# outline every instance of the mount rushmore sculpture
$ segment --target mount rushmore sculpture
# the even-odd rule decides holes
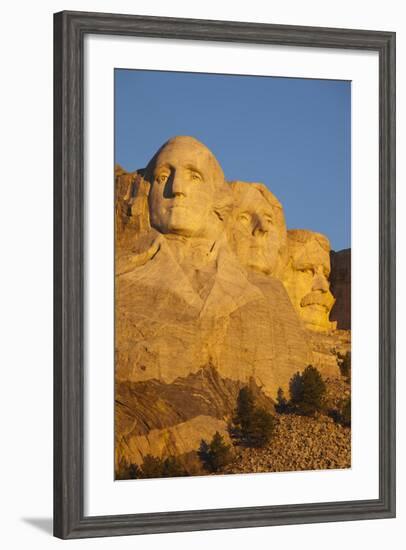
[[[222,168],[212,152],[194,137],[178,136],[167,141],[155,154],[144,169],[131,174],[116,168],[115,351],[116,408],[116,463],[123,458],[138,464],[147,453],[159,456],[184,453],[196,448],[203,436],[209,437],[216,431],[224,432],[238,392],[243,385],[250,384],[272,403],[279,388],[288,391],[290,377],[315,361],[310,334],[329,336],[337,327],[328,317],[335,301],[329,289],[330,247],[328,239],[321,234],[303,230],[287,230],[282,205],[264,184],[226,180]]]

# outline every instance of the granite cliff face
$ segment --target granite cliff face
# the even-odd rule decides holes
[[[116,381],[116,463],[123,461],[141,464],[145,455],[164,456],[182,455],[198,449],[201,439],[209,440],[217,430],[228,441],[227,421],[233,413],[239,390],[243,387],[244,383],[220,376],[218,369],[209,364],[193,373],[176,379],[171,383],[166,383],[155,378],[141,382]],[[251,380],[250,385],[263,407],[272,408],[272,403]]]
[[[117,277],[116,292],[116,379],[121,380],[142,381],[154,378],[168,383],[198,370],[209,363],[214,365],[222,376],[247,383],[251,377],[271,396],[275,396],[279,386],[287,390],[289,378],[311,360],[305,335],[282,284],[277,279],[254,273],[247,277],[234,260],[228,249],[212,250],[213,260],[205,265],[205,270],[195,279],[188,277],[174,257],[173,246],[164,238],[154,243],[155,254],[144,264]]]
[[[146,168],[133,173],[127,173],[120,167],[116,167],[115,403],[116,466],[123,460],[140,464],[147,454],[163,457],[188,453],[197,449],[202,438],[209,440],[217,430],[227,438],[227,424],[233,413],[239,390],[246,384],[253,388],[260,404],[271,410],[279,387],[287,393],[291,376],[311,363],[316,363],[329,374],[338,374],[336,358],[337,338],[330,335],[333,325],[329,322],[325,296],[328,290],[320,282],[319,267],[313,266],[315,278],[309,291],[314,299],[302,304],[323,309],[324,337],[323,343],[301,318],[289,292],[293,283],[286,284],[286,273],[289,265],[288,238],[282,206],[266,187],[258,183],[227,182],[215,156],[202,144],[189,136],[170,139],[155,155]]]
[[[330,319],[337,322],[337,328],[344,330],[351,330],[351,249],[345,249],[338,252],[331,251],[330,255],[331,263],[331,272],[330,279],[331,289],[336,299],[336,301],[331,313]]]

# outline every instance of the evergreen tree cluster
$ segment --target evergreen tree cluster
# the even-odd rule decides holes
[[[164,459],[149,454],[144,457],[144,463],[140,466],[132,463],[130,464],[124,460],[120,462],[118,470],[116,473],[116,479],[140,479],[155,478],[178,477],[183,477],[189,475],[178,459],[173,456],[168,457]]]
[[[314,413],[322,409],[326,390],[325,384],[318,370],[311,365],[308,365],[302,373],[297,373],[291,378],[289,389],[291,398],[291,402],[299,413],[305,415],[314,415]]]
[[[234,419],[234,427],[236,432],[239,436],[242,443],[250,447],[264,447],[270,442],[274,429],[275,423],[274,418],[271,413],[260,407],[256,407],[254,396],[252,390],[246,386],[240,390],[237,400],[237,404],[236,413]]]
[[[202,440],[198,451],[198,455],[204,466],[209,472],[216,472],[231,462],[232,458],[231,446],[226,444],[222,435],[217,430],[209,444],[204,440]]]
[[[246,386],[239,391],[237,399],[235,414],[230,427],[230,434],[244,446],[261,448],[267,446],[271,441],[275,426],[275,417],[265,409],[257,406],[254,394],[250,387]],[[289,400],[285,397],[282,388],[278,389],[276,409],[278,413],[290,413],[311,416],[323,409],[325,400],[326,386],[317,368],[309,364],[302,373],[298,372],[291,378],[289,385]],[[182,464],[174,455],[164,459],[147,454],[142,465],[129,464],[124,461],[120,463],[116,476],[120,479],[178,477],[190,475]],[[197,454],[206,471],[213,473],[220,471],[233,460],[233,452],[231,446],[226,443],[222,435],[217,430],[211,441],[202,440]],[[336,420],[346,426],[351,426],[351,398],[342,401]],[[351,353],[340,358],[340,367],[342,375],[350,380],[351,374]]]
[[[326,392],[326,386],[317,368],[309,364],[302,373],[298,372],[291,378],[289,386],[290,401],[285,398],[282,388],[279,388],[277,396],[277,404],[276,408],[279,413],[294,413],[302,415],[311,416],[322,410]]]

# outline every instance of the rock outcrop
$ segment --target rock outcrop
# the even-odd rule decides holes
[[[309,363],[311,358],[305,335],[282,284],[276,279],[253,274],[247,277],[226,249],[212,250],[213,260],[207,264],[197,281],[189,278],[174,257],[172,246],[163,237],[156,246],[157,250],[146,263],[117,277],[116,282],[116,379],[136,382],[153,378],[169,383],[196,371],[206,364],[213,364],[222,376],[247,383],[251,377],[271,396],[275,396],[279,386],[287,389],[290,377]],[[199,294],[194,283],[203,283]]]
[[[244,386],[242,382],[221,377],[218,370],[210,364],[191,374],[177,378],[171,384],[155,379],[139,382],[117,381],[115,391],[115,424],[116,440],[115,451],[117,464],[123,461],[141,464],[146,455],[162,456],[181,455],[197,450],[202,439],[210,440],[217,430],[228,440],[227,421],[232,416],[239,391]],[[265,396],[251,378],[248,383],[261,406],[269,409],[273,409],[273,402]]]
[[[344,356],[351,351],[351,335],[350,331],[340,330],[336,330],[331,332],[322,332],[316,333],[313,331],[308,331],[309,342],[312,350],[312,363],[320,372],[325,377],[340,377],[340,370],[339,365],[340,357]]]
[[[330,255],[331,263],[331,269],[330,280],[331,290],[336,300],[330,315],[330,319],[337,322],[337,328],[344,330],[351,330],[351,249],[345,249],[338,252],[331,251]]]

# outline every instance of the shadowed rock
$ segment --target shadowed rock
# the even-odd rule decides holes
[[[217,369],[208,365],[183,378],[178,378],[168,384],[155,379],[142,382],[117,382],[115,390],[115,443],[116,464],[123,460],[140,464],[146,454],[155,454],[155,456],[178,455],[198,450],[201,439],[210,439],[217,430],[228,439],[227,421],[233,414],[238,394],[243,385],[241,382],[221,377]],[[273,410],[273,402],[263,394],[252,380],[248,382],[260,406]]]
[[[346,249],[338,252],[331,251],[330,255],[331,263],[331,271],[330,278],[331,290],[336,300],[330,315],[330,319],[337,322],[337,328],[347,330],[351,330],[351,249]]]

